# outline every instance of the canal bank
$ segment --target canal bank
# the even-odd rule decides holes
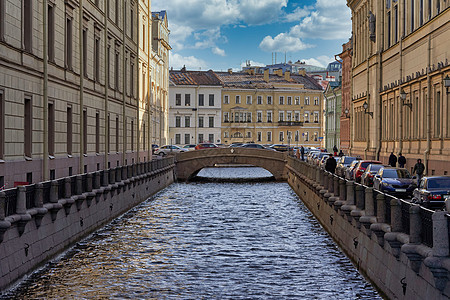
[[[135,206],[162,189],[174,182],[174,158],[166,158],[79,175],[27,186],[23,186],[0,192],[0,291],[7,289],[12,284],[69,247],[81,239]]]
[[[348,181],[294,158],[288,157],[288,183],[298,195],[324,228],[353,262],[358,269],[369,278],[380,291],[390,299],[448,299],[450,295],[448,280],[450,261],[448,253],[449,243],[446,212],[434,212],[402,200],[381,193],[373,189]]]

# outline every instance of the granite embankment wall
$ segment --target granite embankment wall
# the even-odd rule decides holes
[[[135,206],[157,192],[174,182],[174,157],[165,159],[161,159],[89,173],[77,175],[52,181],[14,188],[0,192],[0,291],[7,289],[12,284],[89,234]]]
[[[359,271],[363,274],[389,299],[450,299],[450,291],[449,223],[449,212],[437,211],[435,212],[364,186],[344,179],[289,156],[287,165],[289,174],[288,183],[341,248],[352,260]]]

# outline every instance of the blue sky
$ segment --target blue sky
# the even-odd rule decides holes
[[[152,11],[167,10],[170,32],[170,43],[173,49],[170,56],[170,66],[178,70],[184,65],[190,70],[206,70],[225,71],[230,68],[238,71],[247,61],[251,61],[253,65],[264,65],[272,63],[272,53],[277,52],[277,62],[284,62],[286,53],[287,60],[295,61],[300,60],[313,65],[326,66],[329,62],[334,61],[334,55],[342,52],[342,44],[347,42],[351,35],[351,11],[346,5],[346,0],[288,0],[151,0]]]

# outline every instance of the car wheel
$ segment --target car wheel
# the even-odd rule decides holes
[[[163,157],[163,156],[167,155],[163,152],[160,152],[158,155]]]

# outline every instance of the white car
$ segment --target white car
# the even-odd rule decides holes
[[[189,151],[191,151],[195,150],[196,145],[194,144],[188,144],[186,145],[181,148],[186,149]]]
[[[188,150],[189,149],[178,147],[180,146],[172,145],[163,145],[165,146],[161,146],[156,152],[155,150],[155,155],[163,156],[168,155],[172,153],[187,152]]]

